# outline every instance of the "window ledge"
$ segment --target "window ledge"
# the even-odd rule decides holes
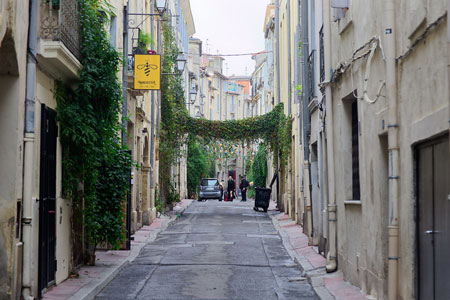
[[[362,202],[359,200],[347,200],[343,202],[345,203],[343,204],[348,205],[360,205],[358,206],[362,205]]]

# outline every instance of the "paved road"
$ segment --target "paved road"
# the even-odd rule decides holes
[[[213,200],[205,202],[195,202],[188,208],[180,219],[166,230],[160,233],[157,239],[145,246],[134,262],[123,269],[120,273],[95,299],[108,299],[312,299],[318,299],[312,288],[302,277],[301,271],[288,254],[268,215],[262,212],[253,212],[253,202],[220,202]]]

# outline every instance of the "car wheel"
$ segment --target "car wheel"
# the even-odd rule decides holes
[[[198,201],[201,202],[202,200],[203,199],[199,198]]]
[[[267,214],[268,208],[269,207],[264,207],[264,212],[266,212]]]

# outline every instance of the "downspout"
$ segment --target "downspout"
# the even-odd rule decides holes
[[[384,4],[385,26],[386,76],[386,89],[388,105],[388,140],[389,162],[389,215],[388,238],[388,299],[393,300],[397,299],[398,291],[398,276],[399,228],[398,214],[399,170],[399,153],[398,136],[399,126],[398,122],[397,101],[396,68],[396,50],[395,5],[394,0],[385,0]]]
[[[154,91],[151,91],[151,132],[150,139],[151,137],[150,148],[150,188],[154,188],[154,158],[155,138],[155,134],[154,136],[155,130],[155,95]],[[155,17],[151,16],[151,38],[154,42],[154,18]],[[154,14],[154,0],[151,0],[150,4],[151,8],[151,14]],[[152,206],[152,210],[155,206],[154,203],[154,199],[153,201]],[[152,43],[152,50],[154,50],[154,43]]]
[[[447,19],[447,30],[448,48],[448,77],[450,77],[450,23]],[[448,106],[449,104],[449,128],[450,126],[450,97],[448,97],[449,101]],[[447,16],[450,9],[450,0],[448,2]],[[450,84],[449,86],[448,95],[450,95]],[[449,135],[450,133],[450,127],[449,129]],[[450,156],[450,152],[449,150],[449,154]],[[448,19],[448,16],[447,17]]]
[[[24,144],[23,190],[23,208],[22,229],[23,235],[22,239],[23,243],[23,261],[22,284],[22,295],[23,299],[30,300],[36,298],[33,295],[37,288],[37,280],[35,276],[38,264],[34,262],[36,247],[35,249],[34,237],[39,225],[39,218],[34,218],[35,210],[38,206],[33,198],[33,192],[34,182],[33,178],[34,172],[34,153],[35,129],[34,125],[35,115],[35,98],[36,70],[37,36],[39,0],[30,0],[30,12],[28,34],[27,70],[26,79],[25,121]]]
[[[276,92],[277,98],[277,104],[281,103],[280,94],[280,47],[279,38],[280,40],[279,31],[279,0],[275,0],[275,26],[276,46],[275,44],[276,50],[276,78],[277,88]]]
[[[309,195],[308,199],[310,206],[309,213],[307,209],[305,210],[306,214],[310,214],[311,225],[305,222],[311,231],[311,238],[313,235],[313,229],[312,222],[313,224],[312,213],[312,201],[311,196],[312,192],[311,175],[311,169],[309,159],[310,153],[309,148],[310,130],[311,132],[310,115],[309,108],[307,103],[311,92],[310,90],[308,66],[306,61],[309,54],[309,40],[308,35],[309,31],[308,6],[308,0],[302,0],[301,5],[302,38],[302,51],[301,62],[303,69],[303,106],[303,134],[304,164],[308,171],[309,183],[308,181],[309,189]]]
[[[156,118],[156,139],[159,139],[160,123],[160,107],[162,95],[162,91],[160,89],[157,93],[157,103],[156,107],[157,111]],[[157,28],[158,32],[157,37],[158,37],[157,48],[157,53],[159,53],[162,58],[163,54],[161,53],[162,49],[161,36],[162,26],[162,22],[161,18],[157,18]]]
[[[218,97],[220,112],[219,111],[220,121],[222,121],[222,104],[223,106],[222,99],[222,78],[219,77],[218,79],[219,83],[219,94],[218,92],[219,97]],[[225,106],[225,120],[227,119],[226,114],[227,114],[227,110]],[[225,100],[225,104],[226,106],[226,102]]]
[[[291,69],[292,71],[291,55],[292,53],[291,44],[291,0],[287,0],[287,19],[288,41],[288,117],[292,114],[292,81],[291,83],[292,78]],[[288,199],[287,204],[288,202],[288,214],[295,219],[294,215],[295,213],[295,205],[292,200],[292,167],[293,159],[291,159],[289,163],[288,174],[288,182],[287,193]],[[295,156],[292,153],[291,158]],[[291,147],[291,153],[292,151],[292,145]],[[291,138],[292,141],[292,135]]]
[[[326,271],[329,273],[337,270],[337,210],[335,188],[334,138],[333,107],[331,84],[327,84],[325,90],[326,103],[325,112],[325,129],[327,138],[326,149],[326,162],[328,194],[328,204],[327,208],[328,216],[327,220],[328,226],[328,243],[329,249],[327,257]],[[331,57],[332,53],[331,42],[331,20],[330,5],[329,1],[324,1],[324,36],[325,58],[325,81],[330,83],[332,75],[332,61]]]
[[[124,60],[122,73],[123,87],[123,92],[122,90],[123,95],[122,122],[122,144],[124,147],[127,143],[127,117],[128,113],[127,108],[127,98],[128,76],[128,19],[128,12],[129,6],[128,1],[125,7],[124,6],[123,17],[124,21],[123,26],[123,40]]]
[[[292,54],[291,45],[291,0],[287,0],[287,20],[288,40],[288,115],[291,115],[292,110],[291,97],[292,92],[291,75],[291,52]]]

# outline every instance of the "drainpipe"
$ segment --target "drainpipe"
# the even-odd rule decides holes
[[[292,92],[292,85],[291,78],[292,80],[291,67],[291,56],[292,52],[291,47],[291,1],[289,0],[287,2],[287,19],[288,41],[288,116],[292,115],[292,102],[291,104],[292,98],[291,96]],[[293,207],[294,204],[292,200],[292,158],[288,169],[288,185],[287,190],[288,202],[288,208],[286,208],[289,216],[294,218],[295,210]],[[292,146],[291,149],[292,152]],[[291,138],[292,140],[292,135]]]
[[[334,140],[333,113],[333,106],[331,85],[329,83],[325,89],[326,102],[325,113],[326,111],[325,121],[327,141],[325,145],[327,158],[326,162],[328,193],[328,217],[327,221],[328,225],[328,236],[329,250],[327,257],[326,271],[329,273],[337,270],[337,210],[335,188]],[[332,53],[331,42],[331,22],[330,5],[329,1],[324,1],[324,36],[325,58],[325,82],[331,82],[332,62],[331,57]]]
[[[128,12],[129,6],[128,1],[125,7],[124,6],[123,17],[124,21],[123,26],[123,38],[124,60],[122,73],[123,87],[123,95],[122,127],[123,125],[122,132],[122,145],[126,147],[127,141],[127,117],[128,113],[127,108],[127,98],[128,76]]]
[[[398,136],[399,126],[398,122],[397,101],[396,68],[396,50],[395,39],[396,35],[395,20],[395,0],[385,0],[384,4],[385,26],[385,42],[386,64],[386,87],[388,106],[388,140],[389,162],[389,215],[388,238],[388,299],[392,300],[397,299],[398,291],[398,263],[399,259],[398,255],[399,241],[398,204],[399,180],[399,153]]]
[[[448,47],[448,75],[450,75],[450,21],[449,23],[447,19],[447,29]],[[450,0],[448,2],[448,4],[447,15],[450,10]],[[449,127],[450,125],[450,108],[449,110]],[[449,109],[450,107],[450,96],[449,98]],[[449,86],[449,96],[450,94],[450,84]],[[449,135],[450,133],[450,127],[449,129]],[[449,150],[449,154],[450,156],[450,152]]]
[[[291,1],[289,0],[287,2],[287,20],[288,40],[288,115],[291,115],[291,95],[292,91],[291,76],[291,52],[292,54],[291,47]]]
[[[275,0],[275,26],[276,46],[275,44],[276,52],[276,78],[277,88],[276,92],[277,98],[277,104],[281,103],[280,96],[280,45],[279,41],[280,37],[279,32],[279,0]]]
[[[35,95],[36,73],[36,67],[38,15],[39,4],[39,0],[30,0],[30,12],[28,34],[27,70],[26,79],[26,89],[25,110],[24,155],[23,180],[23,209],[22,228],[23,236],[22,238],[23,246],[22,297],[27,300],[34,299],[34,291],[37,291],[37,282],[35,274],[37,273],[37,263],[34,262],[36,248],[34,240],[39,224],[39,220],[35,215],[35,211],[38,206],[33,197],[33,192],[34,182],[33,178],[34,172],[34,151],[35,129],[34,125],[35,111]]]
[[[313,236],[312,203],[312,198],[311,169],[309,160],[310,152],[309,150],[311,125],[310,122],[310,114],[308,104],[307,102],[311,92],[310,89],[309,75],[307,62],[307,58],[309,54],[309,36],[308,38],[309,28],[308,4],[308,0],[302,0],[301,5],[302,34],[302,51],[301,62],[303,69],[303,106],[303,133],[304,165],[307,169],[309,180],[308,184],[309,186],[309,196],[307,200],[310,204],[310,208],[309,213],[306,208],[305,212],[310,215],[311,224],[306,223],[311,231],[311,237]]]
[[[151,90],[151,132],[150,139],[151,137],[150,150],[150,188],[154,188],[154,180],[153,176],[154,172],[154,160],[155,138],[155,134],[154,136],[155,130],[155,92]],[[155,17],[151,16],[151,37],[154,42],[154,18]],[[150,4],[151,8],[151,14],[154,14],[154,0],[151,0]],[[154,199],[151,207],[152,209],[155,207],[154,204]],[[152,50],[154,50],[154,43],[152,43]]]

